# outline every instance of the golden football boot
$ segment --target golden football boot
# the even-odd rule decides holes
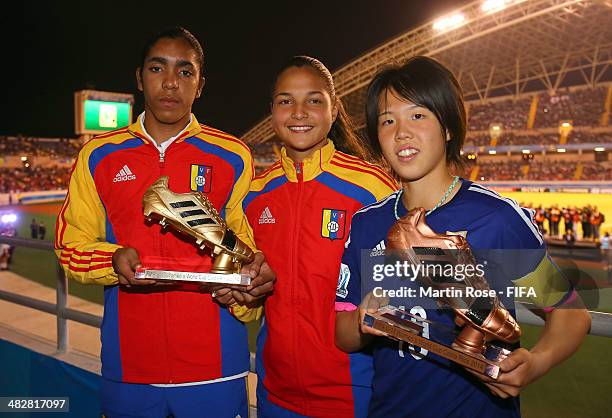
[[[253,261],[254,255],[250,247],[238,238],[219,215],[217,211],[204,194],[198,192],[180,193],[175,193],[168,189],[168,176],[163,176],[158,179],[148,188],[143,197],[144,216],[150,221],[157,220],[163,228],[169,225],[178,231],[196,240],[196,244],[202,249],[208,247],[212,251],[214,262],[211,272],[224,274],[239,273],[243,263],[249,263]]]
[[[440,306],[455,310],[457,325],[465,326],[455,340],[454,345],[462,350],[475,354],[483,354],[486,342],[497,340],[507,343],[515,343],[520,339],[521,331],[517,322],[497,297],[467,297],[465,289],[469,287],[480,290],[490,290],[489,284],[484,276],[472,275],[460,281],[450,278],[420,275],[415,279],[423,286],[439,289],[451,288],[462,289],[463,297],[446,297],[434,298]],[[475,265],[476,261],[466,239],[458,235],[437,234],[425,223],[425,209],[420,208],[411,210],[405,217],[398,220],[390,229],[387,238],[387,251],[403,260],[416,265],[424,263],[438,263],[458,265]]]

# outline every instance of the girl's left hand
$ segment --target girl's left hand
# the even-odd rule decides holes
[[[490,389],[493,394],[502,398],[515,397],[519,395],[520,391],[545,373],[544,360],[541,353],[533,353],[524,348],[520,348],[513,351],[500,365],[500,373],[496,381],[486,376],[475,373],[485,384]]]

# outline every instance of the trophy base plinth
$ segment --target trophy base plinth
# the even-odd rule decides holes
[[[251,284],[251,276],[236,273],[222,274],[209,272],[208,273],[162,270],[140,268],[135,273],[135,279],[151,279],[163,281],[177,281],[194,282],[235,286],[247,286]]]
[[[387,306],[380,309],[375,313],[365,313],[364,323],[369,326],[385,333],[388,337],[406,342],[425,349],[442,357],[450,360],[466,368],[494,379],[498,378],[500,370],[499,364],[506,358],[510,351],[492,344],[488,344],[482,347],[482,354],[476,354],[466,351],[455,345],[450,346],[422,336],[423,322],[429,322],[420,317],[391,306]]]

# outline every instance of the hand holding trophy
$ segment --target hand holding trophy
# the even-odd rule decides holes
[[[189,237],[195,239],[195,244],[202,249],[209,248],[214,259],[213,266],[209,273],[203,273],[157,270],[143,268],[136,271],[136,278],[143,278],[161,280],[192,281],[216,284],[222,284],[248,286],[252,277],[239,273],[243,263],[247,264],[253,261],[254,255],[252,250],[234,234],[205,195],[197,192],[183,193],[175,193],[168,189],[168,176],[162,176],[152,184],[143,196],[144,215],[150,221],[157,221],[164,228],[168,226]]]
[[[460,281],[439,275],[425,273],[417,275],[416,280],[422,287],[430,287],[436,290],[436,301],[439,307],[453,309],[456,316],[455,322],[463,327],[450,347],[442,343],[421,336],[423,319],[392,306],[381,307],[376,313],[367,313],[364,322],[375,329],[385,332],[388,336],[408,342],[426,349],[472,370],[495,379],[499,373],[499,363],[511,352],[492,343],[497,340],[506,343],[514,343],[519,340],[521,333],[518,324],[496,296],[473,296],[474,292],[465,291],[469,287],[483,292],[479,294],[491,295],[488,283],[484,276],[470,275]],[[425,222],[425,210],[421,208],[410,211],[406,217],[402,218],[390,229],[387,239],[387,250],[396,257],[413,265],[476,265],[474,257],[465,238],[457,235],[446,235],[436,234]]]

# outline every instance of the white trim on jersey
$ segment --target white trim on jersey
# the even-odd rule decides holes
[[[543,244],[543,239],[541,234],[531,220],[530,220],[522,209],[515,200],[501,196],[497,192],[493,191],[475,183],[473,183],[468,190],[484,194],[496,198],[505,202],[511,206],[519,215],[527,225],[541,245]]]
[[[353,216],[359,213],[367,212],[368,210],[381,207],[385,205],[389,200],[395,197],[396,198],[399,193],[399,189],[398,191],[394,192],[386,197],[376,202],[369,205],[365,206],[356,212]]]
[[[150,386],[161,387],[166,387],[170,388],[175,387],[180,387],[200,385],[212,384],[236,379],[248,376],[249,372],[242,372],[242,373],[226,377],[215,379],[203,381],[174,384],[150,384]]]

